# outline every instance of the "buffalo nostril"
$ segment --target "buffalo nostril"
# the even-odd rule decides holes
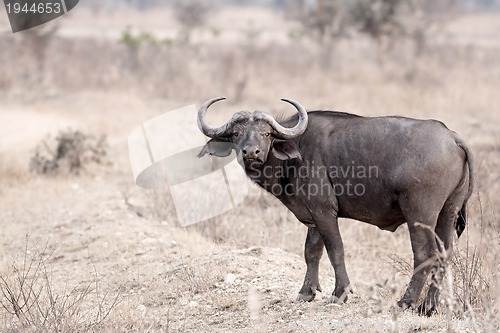
[[[246,156],[247,152],[246,149],[244,149],[242,150],[243,154],[245,154]]]
[[[255,150],[255,154],[257,154],[261,151],[258,149],[257,149]]]

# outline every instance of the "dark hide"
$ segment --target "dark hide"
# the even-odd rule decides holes
[[[408,224],[414,258],[414,274],[403,297],[398,303],[401,308],[414,307],[429,273],[435,271],[439,265],[437,258],[443,250],[451,250],[454,230],[460,235],[466,224],[465,206],[472,190],[472,155],[463,141],[439,121],[421,120],[399,117],[362,117],[345,113],[326,111],[309,112],[309,124],[304,134],[291,141],[272,139],[258,133],[265,133],[265,125],[251,123],[238,125],[238,140],[228,137],[211,140],[201,154],[217,151],[217,142],[232,141],[240,150],[250,146],[251,157],[245,158],[245,167],[248,177],[278,198],[308,229],[304,252],[307,268],[305,280],[297,298],[308,301],[314,299],[316,292],[321,290],[318,278],[319,261],[325,247],[335,272],[335,287],[330,301],[336,303],[344,301],[351,288],[344,261],[344,250],[337,219],[341,217],[366,222],[384,230],[395,231],[403,222]],[[439,274],[433,274],[434,283],[419,311],[428,315],[434,312],[437,305]],[[296,116],[280,123],[287,127],[291,127],[298,122]],[[440,248],[435,236],[439,237],[445,249]]]

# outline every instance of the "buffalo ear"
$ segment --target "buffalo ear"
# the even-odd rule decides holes
[[[302,158],[300,152],[296,143],[291,141],[281,140],[275,140],[272,147],[272,152],[275,157],[281,160],[296,159],[296,158],[300,159]]]
[[[234,150],[234,145],[230,142],[218,139],[212,139],[207,142],[207,143],[202,149],[198,155],[196,156],[201,157],[202,157],[208,154],[209,155],[213,155],[219,157],[226,157],[230,155],[232,150],[233,148]]]

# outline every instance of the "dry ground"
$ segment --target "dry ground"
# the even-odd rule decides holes
[[[403,63],[391,59],[381,68],[374,62],[369,44],[348,42],[333,50],[334,60],[321,66],[325,54],[311,50],[306,42],[293,49],[311,53],[290,56],[288,43],[276,46],[266,41],[287,36],[288,23],[279,19],[272,34],[255,45],[243,40],[244,52],[228,37],[220,54],[207,46],[208,55],[195,46],[170,54],[165,63],[179,61],[179,55],[189,54],[179,66],[195,71],[177,74],[181,84],[162,79],[166,88],[135,86],[130,82],[140,77],[131,69],[124,69],[125,93],[114,86],[115,78],[84,71],[100,62],[85,64],[87,54],[77,55],[82,50],[68,42],[67,56],[78,70],[73,77],[53,71],[41,90],[29,95],[23,93],[23,74],[3,64],[4,77],[0,81],[0,158],[0,276],[8,280],[21,270],[24,257],[45,263],[40,286],[49,281],[59,301],[92,285],[91,292],[78,303],[83,309],[113,309],[102,324],[91,327],[94,311],[77,316],[58,314],[64,331],[155,332],[293,332],[297,331],[394,332],[441,332],[449,328],[457,332],[498,332],[499,324],[498,246],[499,242],[498,210],[500,183],[500,93],[500,69],[497,56],[500,50],[494,37],[498,21],[476,26],[473,19],[467,17],[450,27],[450,35],[464,29],[469,36],[479,34],[487,40],[487,46],[440,44],[429,57],[416,61],[417,74],[409,80]],[[242,78],[234,70],[248,66],[241,100],[221,106],[210,115],[210,122],[221,123],[230,113],[242,109],[264,108],[274,113],[290,111],[277,100],[286,96],[301,101],[308,109],[329,108],[370,116],[394,114],[442,120],[470,144],[477,160],[477,187],[470,204],[470,217],[467,232],[456,244],[458,255],[453,266],[455,307],[449,322],[444,304],[434,318],[420,317],[410,311],[395,313],[392,306],[403,292],[410,275],[404,263],[411,262],[410,244],[405,225],[392,234],[348,219],[340,223],[346,249],[346,263],[355,291],[344,306],[325,305],[335,279],[326,259],[322,261],[320,275],[323,292],[311,303],[294,302],[306,269],[301,255],[306,229],[273,198],[255,188],[237,209],[189,228],[179,228],[168,191],[147,191],[134,186],[128,161],[127,134],[138,125],[156,115],[192,103],[200,104],[206,97],[233,93],[233,85]],[[109,164],[89,165],[81,175],[41,176],[28,172],[30,153],[45,135],[70,127],[108,136]],[[0,332],[32,331],[20,326],[20,319],[0,307]],[[61,28],[61,34],[87,34],[80,19]],[[176,27],[162,24],[155,13],[149,22],[167,30]],[[161,80],[151,72],[145,73],[141,82]],[[470,305],[464,313],[461,299],[469,291]],[[130,22],[114,17],[112,23],[119,29]],[[223,12],[221,21],[231,26],[232,15]],[[265,13],[263,21],[271,26],[274,13]],[[231,69],[221,76],[214,75],[225,69],[227,58]],[[191,81],[207,74],[212,81]],[[95,26],[107,25],[98,15]],[[93,47],[106,47],[85,39]],[[46,71],[53,70],[47,59]],[[64,39],[53,44],[66,45]],[[147,48],[142,56],[150,57]],[[222,62],[216,55],[226,56]]]

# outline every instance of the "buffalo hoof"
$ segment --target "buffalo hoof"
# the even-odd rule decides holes
[[[321,293],[321,289],[318,285],[318,287],[314,286],[310,286],[304,285],[301,289],[297,297],[297,301],[302,301],[309,302],[315,299],[316,293],[316,291],[320,291]]]
[[[348,296],[347,295],[343,295],[340,297],[338,297],[334,295],[332,295],[329,299],[327,303],[330,304],[341,304],[347,302],[348,298]]]
[[[417,313],[420,315],[429,317],[436,313],[437,311],[436,307],[434,306],[429,305],[424,302],[417,308]]]
[[[348,294],[353,292],[352,288],[349,286],[345,289],[340,289],[339,291],[335,291],[329,299],[328,302],[328,304],[341,304],[347,302],[348,298]],[[340,295],[340,297],[335,295],[335,294]]]
[[[416,307],[415,306],[415,303],[412,301],[401,299],[403,300],[401,300],[397,302],[397,306],[402,310],[405,310],[411,307],[412,308]]]
[[[329,299],[327,303],[330,304],[339,304],[343,303],[339,297],[332,295]]]
[[[314,294],[303,294],[299,293],[297,297],[297,301],[308,302],[309,302],[314,300],[316,295]]]

